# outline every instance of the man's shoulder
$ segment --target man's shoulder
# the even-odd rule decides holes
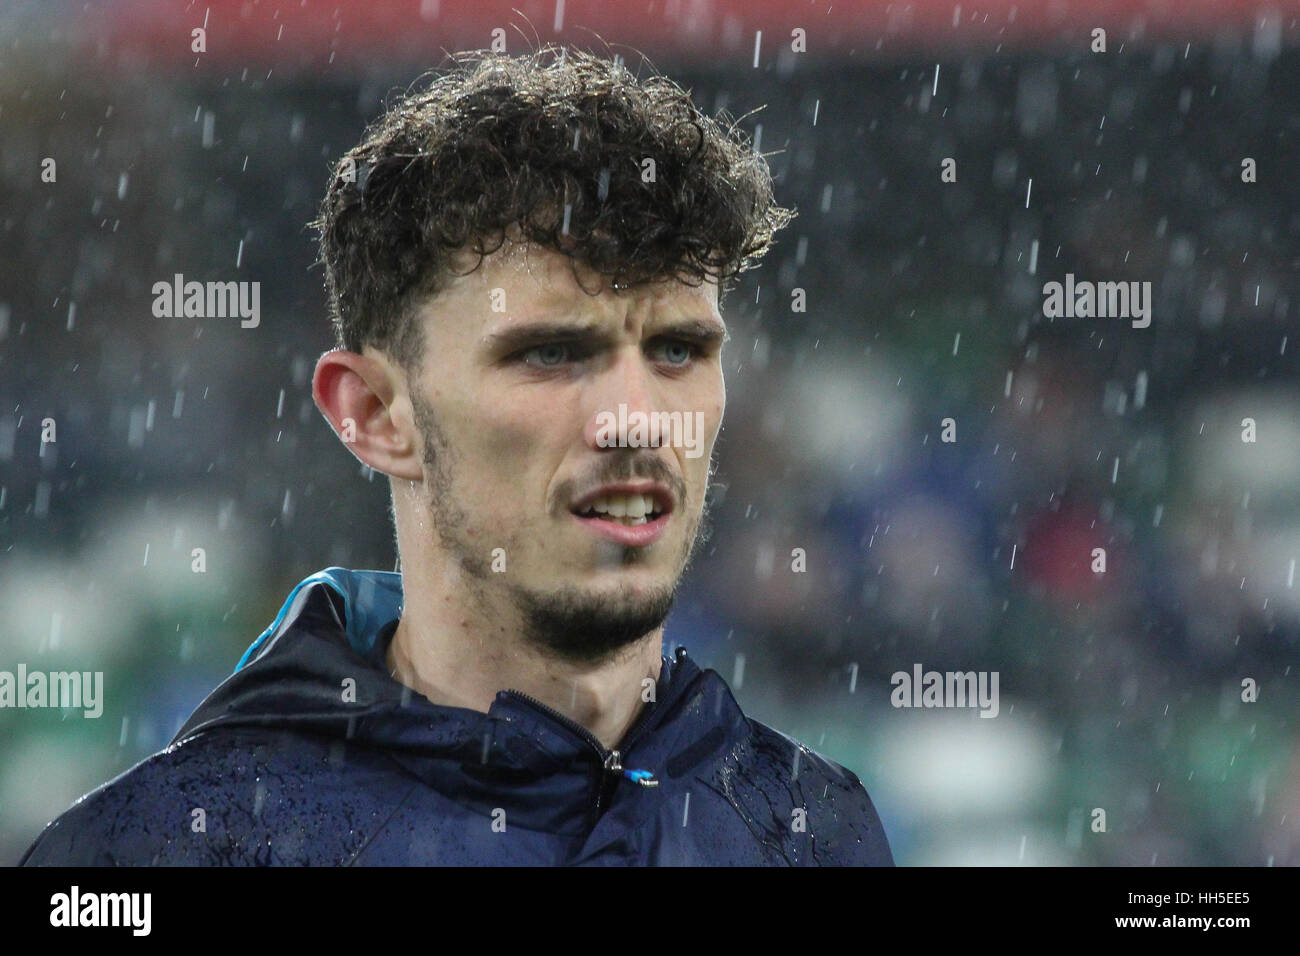
[[[789,792],[792,799],[789,825],[796,834],[803,828],[812,836],[812,856],[815,863],[836,865],[893,865],[893,857],[877,810],[860,778],[845,766],[815,751],[796,739],[751,717],[745,716],[750,734],[744,751],[733,753],[733,758],[748,763],[746,776],[768,794]]]
[[[354,854],[371,818],[380,819],[385,795],[382,788],[368,801],[365,788],[351,785],[360,774],[385,772],[372,761],[384,759],[345,747],[345,742],[269,729],[248,728],[205,733],[167,747],[77,800],[75,804],[49,824],[25,854],[20,865],[109,866],[331,863]],[[338,827],[338,792],[332,792],[331,780],[347,774],[351,826]]]

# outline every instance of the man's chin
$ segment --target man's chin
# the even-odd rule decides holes
[[[660,628],[666,619],[675,598],[675,582],[665,582],[661,574],[641,581],[625,580],[608,585],[568,585],[538,590],[514,588],[514,597],[524,621],[524,639],[547,654],[572,661],[595,662],[609,658]]]

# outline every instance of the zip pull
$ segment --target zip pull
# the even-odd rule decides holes
[[[659,786],[659,782],[653,779],[653,773],[646,770],[624,770],[624,776],[633,781],[639,783],[644,787],[651,788]]]
[[[653,778],[654,774],[648,770],[624,769],[621,764],[621,756],[619,750],[613,750],[605,757],[604,768],[606,772],[620,774],[626,778],[648,788],[658,787],[659,782]]]

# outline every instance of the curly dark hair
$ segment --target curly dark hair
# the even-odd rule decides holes
[[[480,50],[450,55],[453,71],[433,80],[424,92],[409,93],[368,127],[361,143],[339,160],[317,218],[309,224],[318,231],[332,321],[339,346],[356,352],[372,344],[410,368],[419,360],[424,341],[412,314],[419,303],[446,286],[455,250],[468,248],[481,261],[504,243],[507,232],[570,257],[576,280],[579,260],[621,289],[671,278],[698,284],[711,277],[724,295],[735,276],[758,263],[796,211],[775,205],[768,165],[724,111],[717,121],[702,114],[681,87],[659,74],[642,81],[621,64],[576,49],[549,45],[518,58]]]

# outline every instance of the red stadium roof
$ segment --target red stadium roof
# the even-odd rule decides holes
[[[792,30],[805,30],[807,57],[824,62],[849,56],[867,58],[1005,45],[1072,46],[1088,53],[1093,28],[1106,28],[1109,52],[1136,40],[1204,41],[1220,31],[1266,53],[1297,40],[1296,4],[1214,0],[889,0],[425,0],[198,0],[192,3],[151,0],[119,0],[79,12],[87,41],[97,56],[176,65],[254,65],[290,71],[397,61],[437,64],[443,51],[489,47],[497,30],[511,53],[523,52],[538,42],[558,41],[603,49],[602,41],[634,63],[637,49],[656,59],[724,59],[766,66],[791,53]],[[205,53],[192,52],[192,29],[205,27]]]

